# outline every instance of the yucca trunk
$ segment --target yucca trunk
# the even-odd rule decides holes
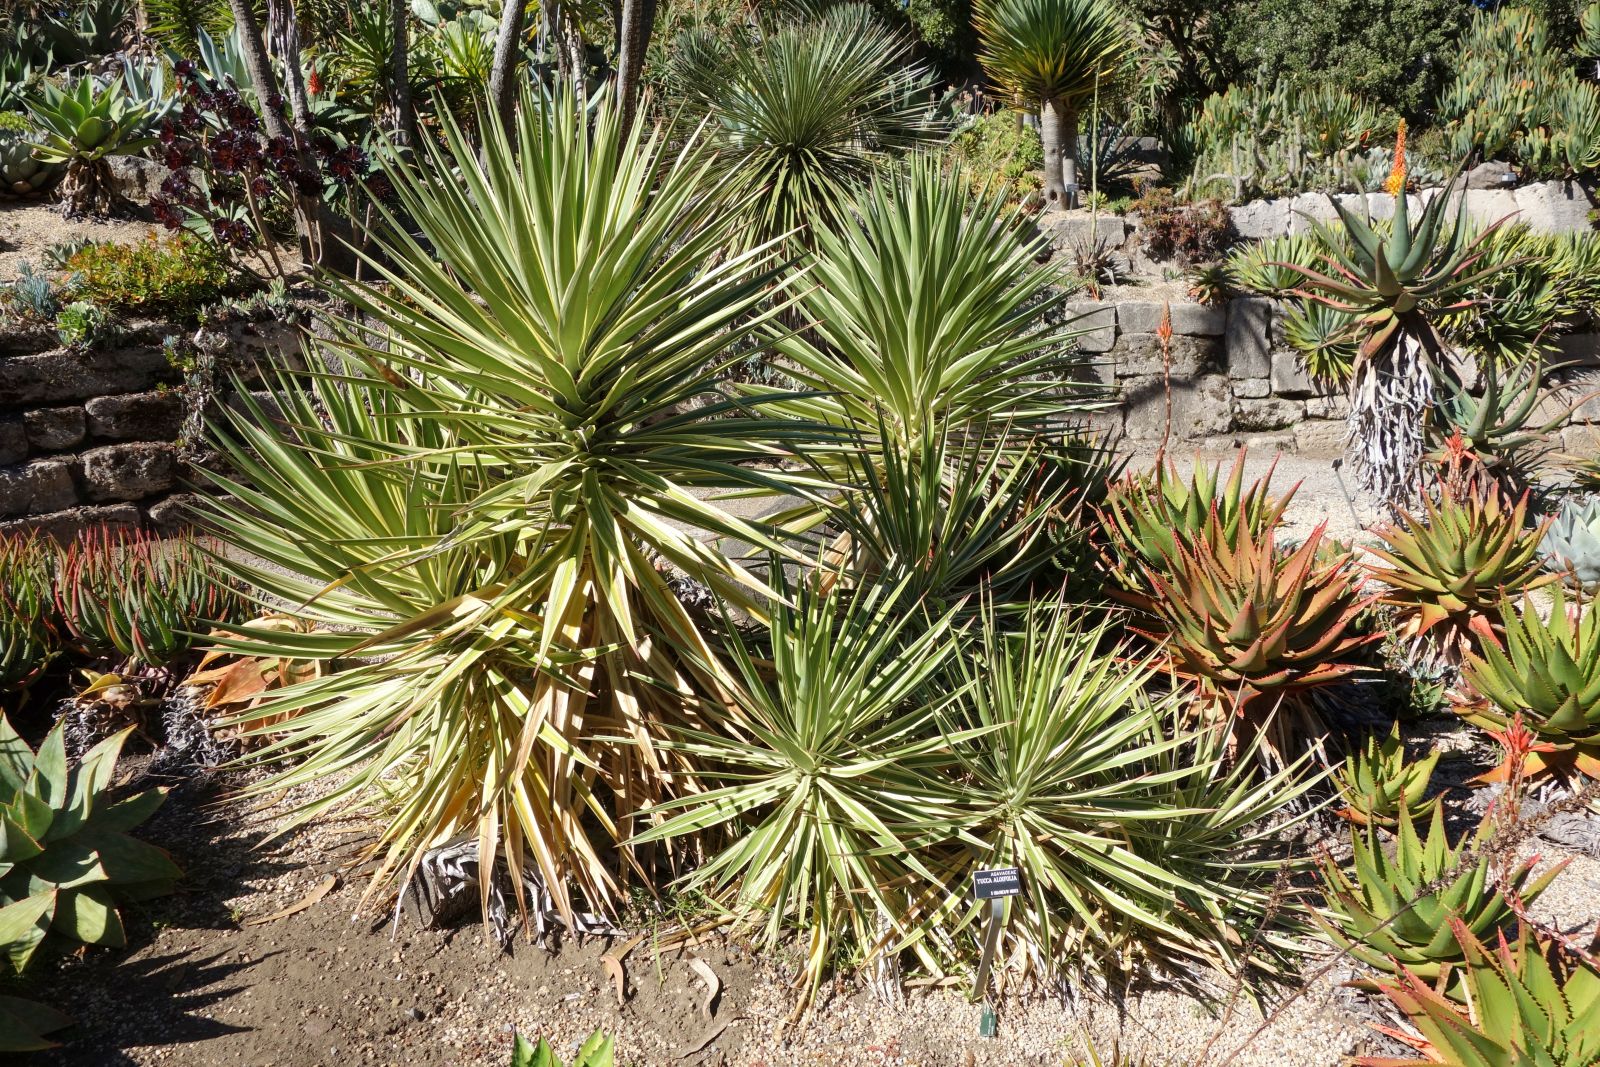
[[[1046,100],[1041,110],[1040,127],[1044,162],[1046,206],[1068,209],[1076,206],[1077,169],[1077,110],[1056,99]]]

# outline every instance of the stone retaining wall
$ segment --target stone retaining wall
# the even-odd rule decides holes
[[[169,530],[183,523],[182,502],[196,475],[178,441],[186,412],[181,371],[164,351],[163,340],[173,327],[162,323],[136,323],[123,327],[113,340],[82,351],[60,347],[52,330],[0,332],[0,532],[31,528],[64,539],[89,526],[104,524]],[[248,360],[283,342],[270,325],[261,330],[253,323],[232,323],[211,341]]]

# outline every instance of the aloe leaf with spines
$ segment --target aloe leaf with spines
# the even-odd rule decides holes
[[[906,945],[935,973],[964,973],[971,964],[968,934],[983,923],[984,906],[970,897],[973,871],[1018,866],[1027,891],[1011,902],[998,957],[1041,983],[1139,971],[1179,975],[1199,962],[1225,968],[1241,963],[1239,945],[1258,933],[1259,967],[1293,946],[1290,928],[1263,928],[1273,913],[1271,882],[1282,861],[1259,820],[1293,805],[1317,780],[1302,765],[1258,777],[1254,768],[1229,763],[1232,731],[1182,729],[1183,700],[1172,692],[1154,696],[1148,686],[1161,666],[1115,639],[1113,622],[1092,619],[1058,603],[1039,602],[1012,618],[986,610],[963,654],[950,660],[948,689],[960,694],[944,726],[952,739],[948,768],[928,783],[928,862],[939,873],[933,904]]]
[[[779,598],[773,603],[769,639],[756,646],[732,630],[729,639],[731,702],[707,708],[708,726],[679,728],[668,748],[693,756],[699,791],[651,808],[651,825],[634,838],[640,843],[722,832],[722,841],[682,883],[721,903],[739,927],[751,930],[765,946],[777,946],[791,929],[804,931],[800,1002],[809,1004],[847,946],[863,961],[909,933],[914,886],[935,878],[913,841],[925,834],[927,783],[948,767],[948,747],[972,735],[961,729],[948,737],[938,729],[940,715],[961,693],[936,682],[953,648],[953,614],[910,612],[903,591],[881,584],[857,593],[838,586],[821,593],[808,583],[790,587],[775,569]]]
[[[1423,975],[1404,970],[1376,986],[1418,1031],[1415,1035],[1385,1027],[1379,1029],[1415,1048],[1419,1056],[1407,1059],[1362,1057],[1351,1062],[1358,1067],[1585,1067],[1600,1061],[1600,971],[1566,947],[1536,938],[1526,925],[1512,939],[1502,935],[1488,945],[1459,918],[1447,920],[1463,951],[1464,963],[1457,969],[1464,1005],[1444,995]]]
[[[273,567],[229,556],[240,579],[324,632],[262,634],[225,643],[243,654],[325,662],[361,654],[360,666],[285,688],[242,716],[287,715],[257,757],[302,759],[257,785],[258,793],[346,775],[299,818],[348,807],[385,807],[370,894],[406,878],[429,846],[465,834],[479,842],[479,865],[537,871],[561,916],[619,912],[636,855],[615,850],[646,803],[673,795],[690,766],[657,742],[693,708],[693,696],[720,692],[726,680],[702,618],[678,598],[676,571],[759,619],[773,590],[722,547],[736,541],[805,564],[767,525],[735,516],[713,498],[719,491],[814,497],[810,476],[796,470],[795,450],[827,434],[721,393],[719,374],[785,305],[785,289],[773,246],[722,258],[739,220],[705,189],[712,167],[705,141],[670,146],[642,123],[623,131],[616,108],[526,91],[508,131],[491,113],[481,116],[482,152],[450,115],[410,161],[385,162],[401,216],[381,218],[370,282],[336,281],[333,289],[356,311],[310,354],[314,404],[285,379],[283,424],[251,405],[227,418],[222,450],[242,475],[214,509],[219,533]]]
[[[1542,742],[1526,756],[1523,768],[1500,766],[1484,780],[1505,780],[1515,773],[1532,776],[1553,772],[1565,776],[1578,772],[1600,780],[1600,611],[1581,596],[1570,603],[1559,584],[1545,612],[1525,597],[1520,611],[1508,600],[1500,604],[1500,634],[1490,634],[1462,664],[1462,682],[1478,700],[1466,702],[1460,710],[1472,723],[1501,732],[1516,718]]]
[[[163,850],[129,837],[126,832],[146,820],[163,802],[166,790],[153,789],[115,800],[109,798],[117,758],[131,729],[102,741],[74,765],[68,762],[62,725],[56,725],[35,753],[16,733],[4,716],[0,716],[0,926],[11,965],[21,974],[44,939],[52,931],[86,944],[121,946],[126,940],[117,904],[169,893],[181,872]]]
[[[1536,353],[1504,364],[1494,359],[1480,360],[1478,390],[1470,390],[1458,379],[1446,380],[1441,386],[1427,460],[1436,466],[1444,466],[1455,454],[1469,456],[1470,476],[1487,487],[1491,486],[1512,498],[1527,490],[1533,465],[1550,450],[1550,437],[1565,421],[1577,404],[1558,411],[1540,410],[1545,399],[1543,362]]]
[[[1446,832],[1442,807],[1435,807],[1426,839],[1418,834],[1418,820],[1402,804],[1391,846],[1386,847],[1375,826],[1350,827],[1352,854],[1349,874],[1329,855],[1321,862],[1327,909],[1317,920],[1334,942],[1364,964],[1393,974],[1401,967],[1428,981],[1438,981],[1466,958],[1464,946],[1450,920],[1460,920],[1473,938],[1490,937],[1516,923],[1516,915],[1506,897],[1513,894],[1524,905],[1531,904],[1566,866],[1563,862],[1535,877],[1537,858],[1525,860],[1497,875],[1495,857],[1482,849],[1491,830],[1481,826],[1475,838],[1452,847]]]
[[[0,1052],[33,1052],[58,1047],[59,1043],[49,1040],[47,1036],[72,1024],[70,1018],[49,1005],[22,998],[0,995]],[[4,916],[4,909],[0,909],[0,945],[4,945],[6,920]]]
[[[1407,763],[1398,722],[1389,734],[1381,738],[1375,734],[1369,737],[1361,750],[1350,753],[1333,782],[1345,805],[1340,814],[1361,825],[1394,826],[1402,808],[1413,817],[1428,817],[1438,804],[1438,797],[1426,798],[1426,792],[1441,755],[1436,751],[1413,763]]]
[[[54,544],[34,535],[0,535],[0,696],[24,691],[38,679],[61,648],[52,594],[57,555]]]
[[[1366,564],[1370,576],[1388,587],[1380,601],[1396,610],[1399,636],[1406,641],[1430,647],[1429,657],[1456,664],[1473,641],[1474,627],[1499,625],[1502,599],[1555,582],[1556,576],[1541,573],[1540,547],[1544,526],[1530,528],[1527,521],[1528,501],[1526,494],[1510,505],[1497,490],[1459,494],[1445,490],[1437,503],[1426,498],[1420,517],[1401,510],[1399,522],[1376,530],[1383,546],[1367,550],[1377,561]]]

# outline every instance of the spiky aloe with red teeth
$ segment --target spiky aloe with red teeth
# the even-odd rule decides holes
[[[1119,596],[1147,614],[1155,626],[1146,634],[1159,645],[1173,674],[1194,681],[1208,706],[1239,715],[1256,728],[1273,724],[1267,746],[1281,756],[1295,731],[1315,729],[1315,713],[1301,698],[1314,689],[1338,683],[1363,670],[1353,653],[1379,636],[1354,633],[1353,621],[1370,602],[1356,587],[1350,553],[1323,554],[1324,527],[1319,526],[1295,551],[1278,553],[1273,529],[1258,532],[1246,521],[1229,530],[1215,506],[1199,538],[1180,539],[1162,566],[1140,565],[1142,591]]]

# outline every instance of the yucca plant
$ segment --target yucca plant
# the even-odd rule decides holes
[[[1505,895],[1514,894],[1526,905],[1538,897],[1566,864],[1559,864],[1535,879],[1532,875],[1538,858],[1523,861],[1496,880],[1495,857],[1481,850],[1487,835],[1487,823],[1472,841],[1452,847],[1445,830],[1443,808],[1435,808],[1426,841],[1419,836],[1415,817],[1401,805],[1391,849],[1386,849],[1373,826],[1351,828],[1352,868],[1348,875],[1330,856],[1323,856],[1322,869],[1328,912],[1317,920],[1333,941],[1363,963],[1391,974],[1402,968],[1427,981],[1440,981],[1450,967],[1465,960],[1466,946],[1452,920],[1460,920],[1473,938],[1489,937],[1516,921]]]
[[[989,77],[999,85],[1015,107],[1031,109],[1038,106],[1044,155],[1045,197],[1051,207],[1076,207],[1079,114],[1099,90],[1108,86],[1136,46],[1121,11],[1107,0],[979,0],[973,8],[973,24],[980,38],[979,59]]]
[[[1477,698],[1459,709],[1472,723],[1503,732],[1517,717],[1541,742],[1527,757],[1521,773],[1531,775],[1554,772],[1566,776],[1575,771],[1600,780],[1600,610],[1580,598],[1570,604],[1559,585],[1546,614],[1525,597],[1520,613],[1508,599],[1500,606],[1501,633],[1481,642],[1476,653],[1469,653],[1462,665],[1462,681]],[[1485,777],[1489,780],[1507,780],[1516,769],[1503,766]]]
[[[1246,452],[1239,449],[1226,482],[1221,479],[1221,463],[1208,467],[1196,458],[1190,478],[1186,483],[1173,463],[1159,464],[1146,474],[1131,475],[1111,489],[1102,508],[1102,521],[1115,555],[1110,563],[1117,578],[1131,588],[1138,588],[1141,566],[1169,573],[1183,546],[1195,544],[1207,532],[1214,515],[1224,544],[1235,547],[1244,532],[1259,540],[1277,527],[1295,492],[1295,487],[1279,498],[1269,494],[1272,469],[1246,487],[1244,481]]]
[[[1324,528],[1319,526],[1293,552],[1279,553],[1274,530],[1258,537],[1246,521],[1232,538],[1215,511],[1197,539],[1179,544],[1174,555],[1160,567],[1141,564],[1138,589],[1116,594],[1142,613],[1141,623],[1170,671],[1195,683],[1209,713],[1242,718],[1250,730],[1265,730],[1264,753],[1285,763],[1296,741],[1321,735],[1319,718],[1306,697],[1314,690],[1342,682],[1364,670],[1355,654],[1379,635],[1359,633],[1352,623],[1371,601],[1358,592],[1350,554],[1322,555]]]
[[[770,645],[755,646],[732,631],[729,652],[735,674],[727,709],[707,708],[711,728],[681,729],[669,748],[692,757],[703,791],[656,806],[651,813],[663,821],[635,836],[638,843],[694,836],[725,828],[724,841],[683,883],[722,903],[739,926],[754,930],[764,946],[777,946],[791,929],[802,931],[801,1004],[810,1003],[829,969],[841,963],[847,951],[863,962],[910,933],[908,883],[933,881],[933,874],[910,842],[924,831],[926,784],[948,765],[948,747],[969,735],[963,730],[948,738],[938,729],[938,716],[960,693],[935,681],[953,647],[951,614],[919,617],[898,590],[881,585],[851,595],[837,587],[823,594],[804,584],[792,589],[780,581],[771,617]]]
[[[53,543],[32,535],[0,535],[0,695],[24,691],[40,676],[58,650],[60,644],[52,593],[52,586],[58,554]]]
[[[0,716],[0,824],[5,832],[0,844],[0,932],[12,966],[20,974],[50,931],[89,944],[123,946],[126,937],[116,904],[169,893],[181,872],[163,850],[130,838],[126,832],[146,820],[164,801],[165,790],[149,790],[115,800],[109,799],[116,761],[129,730],[104,740],[74,765],[68,765],[62,726],[58,724],[35,752],[18,736],[4,716]]]
[[[1563,501],[1560,509],[1552,519],[1540,543],[1540,552],[1547,568],[1573,583],[1585,588],[1600,585],[1600,497],[1587,500],[1571,499]]]
[[[1069,293],[1052,287],[1060,279],[1035,263],[1044,239],[1025,235],[1020,217],[997,195],[974,203],[959,176],[944,175],[935,161],[924,158],[895,174],[883,176],[853,202],[851,211],[815,231],[813,253],[800,264],[802,293],[796,308],[806,327],[783,338],[777,346],[793,365],[788,371],[812,396],[790,400],[784,409],[867,435],[880,435],[879,450],[894,449],[909,457],[929,437],[945,434],[958,445],[964,437],[1059,433],[1066,422],[1104,406],[1103,390],[1081,382],[1083,361],[1070,341],[1076,336],[1070,321],[1058,327],[1046,323]]]
[[[1552,583],[1556,577],[1540,573],[1539,547],[1544,527],[1528,528],[1526,494],[1512,506],[1495,490],[1457,495],[1446,489],[1437,503],[1425,499],[1421,518],[1401,510],[1399,523],[1376,530],[1385,547],[1368,550],[1380,562],[1367,564],[1369,575],[1388,587],[1381,602],[1396,609],[1399,637],[1414,643],[1430,642],[1434,655],[1446,662],[1457,662],[1471,644],[1474,625],[1499,625],[1501,598]]]
[[[328,662],[361,654],[361,666],[285,688],[241,716],[292,715],[259,758],[302,760],[259,784],[258,792],[348,775],[299,815],[380,803],[389,814],[372,852],[380,859],[372,890],[409,875],[426,850],[464,834],[477,841],[482,870],[502,857],[517,875],[536,872],[570,924],[578,894],[591,912],[616,913],[629,863],[610,849],[645,803],[687,786],[681,757],[656,745],[668,723],[683,722],[694,696],[724,685],[701,618],[678,598],[679,574],[759,618],[772,591],[703,533],[782,553],[769,531],[705,498],[717,490],[811,492],[784,463],[814,429],[764,417],[718,393],[719,372],[773,311],[772,251],[718,259],[738,221],[704,191],[712,168],[704,142],[671,147],[639,124],[624,133],[615,109],[527,93],[511,131],[482,115],[482,154],[448,115],[441,144],[424,143],[414,161],[385,165],[406,223],[390,218],[371,270],[381,284],[339,283],[335,291],[364,315],[311,355],[311,390],[284,382],[285,426],[254,407],[231,417],[220,448],[250,483],[227,481],[216,524],[227,540],[277,566],[229,562],[244,582],[324,632],[218,640],[243,654]]]
[[[120,527],[103,527],[82,534],[65,548],[57,573],[54,594],[68,644],[83,657],[114,660],[112,667],[123,674],[165,669],[186,654],[212,624],[232,622],[240,600],[213,560],[188,533],[167,539]]]
[[[49,82],[42,84],[39,96],[29,101],[29,112],[40,133],[32,145],[36,157],[46,162],[66,165],[61,187],[62,210],[69,217],[106,214],[118,205],[108,159],[118,155],[134,155],[156,140],[143,134],[149,123],[149,112],[129,97],[120,78],[104,83],[85,75],[64,91]]]
[[[1334,783],[1345,806],[1339,813],[1357,824],[1393,827],[1400,812],[1405,809],[1413,817],[1428,817],[1438,804],[1438,797],[1426,798],[1426,791],[1441,753],[1435,752],[1414,763],[1407,763],[1397,722],[1389,734],[1380,739],[1376,733],[1370,736],[1361,750],[1348,756]]]
[[[1417,1059],[1363,1057],[1352,1061],[1358,1067],[1585,1067],[1600,1062],[1600,971],[1561,946],[1535,940],[1524,926],[1513,940],[1500,935],[1490,947],[1460,919],[1447,920],[1463,951],[1464,962],[1458,971],[1465,1004],[1459,1004],[1439,992],[1424,975],[1401,971],[1396,978],[1378,983],[1378,988],[1404,1014],[1420,1036],[1382,1026],[1382,1032],[1418,1049]]]
[[[1440,382],[1452,381],[1455,373],[1433,319],[1443,309],[1457,304],[1470,287],[1505,264],[1484,268],[1478,263],[1481,247],[1499,225],[1489,227],[1472,240],[1467,235],[1465,197],[1434,197],[1412,226],[1406,191],[1406,164],[1402,139],[1396,148],[1394,171],[1388,184],[1394,195],[1395,215],[1386,227],[1334,203],[1344,233],[1336,234],[1318,222],[1317,236],[1326,249],[1323,269],[1287,263],[1302,279],[1300,292],[1308,299],[1353,317],[1358,348],[1349,373],[1350,443],[1358,463],[1361,485],[1393,506],[1413,499]]]
[[[716,153],[712,179],[744,222],[738,242],[748,246],[795,233],[805,242],[809,231],[844,214],[857,188],[894,155],[940,139],[942,131],[935,120],[927,71],[912,62],[912,40],[883,21],[865,4],[843,2],[807,19],[784,18],[724,45],[675,49],[667,77],[680,91],[688,118],[703,120]]]
[[[1113,621],[1092,622],[1058,603],[1043,602],[1013,621],[987,611],[970,650],[952,658],[947,689],[959,694],[945,726],[952,740],[949,767],[928,783],[929,863],[939,874],[931,911],[908,943],[935,973],[963,972],[971,963],[966,935],[981,924],[986,907],[970,897],[974,870],[1019,866],[1026,893],[1010,902],[999,958],[1040,981],[1142,971],[1180,973],[1200,962],[1236,970],[1244,941],[1259,933],[1259,966],[1290,945],[1287,928],[1261,928],[1269,919],[1272,881],[1283,860],[1260,821],[1292,804],[1316,781],[1299,767],[1255,780],[1249,767],[1228,767],[1229,731],[1190,732],[1177,726],[1183,714],[1178,696],[1149,696],[1157,664],[1116,640]]]

